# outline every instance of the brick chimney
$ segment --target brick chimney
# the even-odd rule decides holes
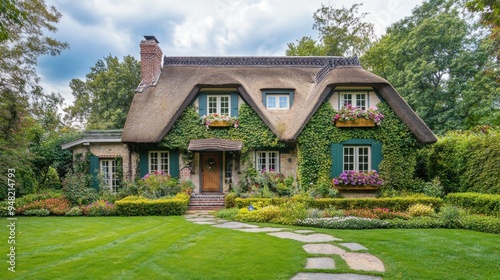
[[[140,41],[141,68],[141,82],[140,87],[144,88],[154,84],[161,72],[162,60],[162,56],[163,56],[161,48],[159,47],[159,43],[155,36],[144,36],[145,40]]]

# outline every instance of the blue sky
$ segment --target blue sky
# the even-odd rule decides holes
[[[318,34],[312,29],[313,21],[312,15],[324,3],[338,7],[351,5],[363,1],[343,0],[208,0],[87,0],[82,1],[66,0],[47,0],[47,4],[54,6],[64,15],[58,25],[58,31],[52,37],[70,44],[70,49],[55,57],[45,56],[39,60],[38,72],[42,79],[42,85],[46,93],[55,92],[62,94],[67,106],[73,102],[69,81],[74,78],[83,79],[97,60],[111,54],[120,58],[126,55],[132,55],[139,60],[139,42],[143,39],[143,35],[156,35],[164,54],[168,56],[211,56],[238,55],[251,56],[255,55],[278,56],[285,55],[287,44],[305,36],[311,36],[316,39]],[[360,10],[370,13],[365,19],[374,24],[376,34],[380,36],[385,33],[386,27],[404,17],[410,15],[413,8],[423,0],[370,0],[365,3]]]

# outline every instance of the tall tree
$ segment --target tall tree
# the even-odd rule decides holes
[[[497,60],[500,60],[500,1],[496,0],[473,0],[466,3],[466,7],[471,11],[479,13],[481,17],[480,21],[483,25],[487,26],[491,29],[491,33],[490,37],[492,40],[495,52],[496,52]]]
[[[465,9],[456,5],[455,1],[437,0],[430,0],[413,10],[413,14],[395,23],[387,29],[387,33],[369,49],[361,59],[364,66],[389,80],[398,90],[419,115],[436,133],[441,134],[450,129],[462,129],[475,124],[480,116],[493,112],[493,99],[496,91],[494,81],[482,76],[489,66],[488,45],[483,43],[484,38],[478,35],[474,24],[468,22],[459,15]]]
[[[121,63],[118,58],[110,54],[102,60],[98,60],[93,68],[91,66],[91,72],[86,75],[86,80],[74,79],[70,82],[72,93],[75,98],[74,104],[65,109],[66,115],[65,120],[69,122],[83,124],[86,129],[119,129],[123,128],[126,118],[135,90],[140,82],[140,64],[133,56],[125,56]]]
[[[2,0],[0,36],[5,39],[0,41],[0,170],[7,170],[7,168],[16,168],[20,181],[25,173],[24,181],[19,184],[18,195],[24,191],[20,188],[32,186],[32,178],[28,178],[30,171],[29,155],[26,154],[28,145],[27,130],[35,121],[32,116],[32,105],[44,97],[36,71],[37,59],[43,55],[58,55],[62,50],[69,48],[67,44],[54,39],[45,33],[50,32],[57,32],[56,25],[62,15],[53,7],[48,7],[43,0],[16,1]],[[0,182],[5,182],[6,172],[0,172]],[[4,194],[0,190],[0,197]]]
[[[368,48],[374,38],[373,24],[362,21],[368,13],[360,13],[359,9],[363,4],[354,4],[349,8],[343,7],[339,9],[321,4],[323,6],[315,12],[313,16],[314,20],[313,29],[319,31],[319,39],[316,43],[311,37],[304,37],[300,40],[297,40],[297,44],[289,42],[286,54],[290,56],[307,55],[323,55],[346,56],[358,56],[364,53]]]

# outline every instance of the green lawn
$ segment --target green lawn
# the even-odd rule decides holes
[[[17,221],[16,245],[17,249],[16,273],[7,272],[6,256],[7,246],[6,238],[2,238],[5,244],[1,245],[3,258],[0,279],[288,279],[304,269],[307,256],[301,247],[301,243],[290,240],[285,240],[262,234],[248,233],[187,222],[183,217],[20,217]],[[387,272],[381,275],[385,279],[500,279],[500,235],[458,230],[336,230],[314,229],[319,232],[329,233],[348,242],[357,242],[369,248],[369,252],[377,256],[385,263]],[[0,236],[8,237],[8,227],[1,226]],[[348,271],[337,257],[339,271]]]

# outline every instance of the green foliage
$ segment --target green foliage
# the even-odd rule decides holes
[[[500,157],[500,134],[491,128],[485,132],[487,133],[470,131],[462,132],[449,132],[435,144],[427,148],[424,155],[425,171],[430,178],[438,177],[444,187],[445,193],[456,192],[500,193],[500,165],[498,164]]]
[[[229,192],[224,198],[225,202],[225,208],[232,208],[236,206],[236,204],[235,199],[237,198],[237,194],[233,192]]]
[[[267,222],[281,224],[292,225],[296,223],[299,219],[303,219],[307,216],[307,212],[305,206],[301,203],[288,200],[278,205],[280,206],[275,205],[259,206],[255,207],[255,210],[249,210],[245,208],[240,209],[234,219],[239,221],[248,222]]]
[[[99,200],[90,204],[86,206],[82,209],[82,213],[87,216],[110,216],[115,215],[116,211],[116,206],[111,203],[102,199],[99,199]]]
[[[94,188],[90,187],[90,182],[91,178],[90,174],[86,173],[75,173],[70,171],[66,176],[63,181],[63,192],[66,198],[70,201],[72,205],[87,205],[99,199],[99,194]]]
[[[296,225],[303,226],[322,228],[337,229],[367,229],[386,228],[388,223],[387,221],[382,221],[378,219],[374,219],[354,217],[350,216],[351,217],[343,217],[321,218],[309,218],[297,221]]]
[[[162,199],[152,200],[143,198],[131,200],[127,199],[120,200],[115,203],[117,215],[124,216],[145,216],[158,215],[162,216],[177,215],[183,215],[187,210],[189,203],[189,195],[185,194],[177,194],[175,198],[167,199]]]
[[[70,122],[83,123],[87,130],[94,129],[119,129],[123,128],[130,105],[136,88],[140,81],[140,64],[132,55],[124,56],[122,61],[110,54],[102,60],[100,58],[96,63],[94,67],[91,67],[91,72],[86,75],[86,80],[74,79],[69,83],[76,101],[73,105],[65,108],[66,115],[65,120]]]
[[[419,216],[431,216],[435,214],[434,208],[433,207],[429,205],[419,204],[414,204],[408,208],[408,214],[414,217]]]
[[[65,213],[65,216],[81,216],[82,214],[82,209],[78,206],[74,206],[76,207],[73,207]]]
[[[243,141],[245,144],[242,151],[244,153],[250,150],[263,147],[274,148],[284,148],[288,146],[285,143],[281,142],[260,118],[254,110],[249,105],[241,105],[239,111],[239,127],[226,129],[208,129],[201,124],[200,117],[194,107],[188,107],[183,113],[173,126],[170,132],[165,136],[160,145],[170,149],[174,149],[187,150],[190,141],[195,139],[214,138],[218,138]]]
[[[33,209],[25,210],[24,213],[25,216],[48,216],[50,215],[50,211],[46,209],[42,208],[40,209]]]
[[[500,218],[480,215],[465,215],[460,218],[459,224],[460,222],[460,228],[465,229],[491,233],[500,234]]]
[[[315,12],[313,16],[314,20],[313,28],[319,32],[319,42],[314,41],[309,37],[303,37],[297,44],[289,43],[286,54],[290,56],[296,55],[309,56],[319,55],[350,56],[356,56],[360,55],[370,46],[371,42],[374,38],[373,24],[362,21],[368,13],[359,13],[359,8],[364,4],[354,4],[349,8],[343,7],[338,9],[333,7],[322,4],[322,7]]]
[[[239,213],[239,209],[237,208],[227,208],[228,207],[218,210],[214,213],[215,217],[222,219],[230,220],[234,220],[235,216]]]
[[[398,189],[411,189],[414,185],[413,176],[416,164],[416,140],[408,129],[389,107],[386,103],[381,103],[377,105],[385,117],[381,125],[377,127],[368,129],[361,128],[343,129],[336,128],[332,122],[335,112],[329,102],[325,102],[319,107],[297,139],[299,160],[298,177],[299,184],[306,189],[311,185],[326,184],[331,185],[331,168],[332,164],[331,151],[331,144],[338,143],[351,139],[374,139],[384,143],[382,150],[383,159],[379,167],[381,175],[387,188],[392,187]]]
[[[500,217],[500,194],[491,194],[469,193],[450,193],[445,198],[445,202],[452,205],[465,209],[472,213],[488,215]]]
[[[454,206],[443,206],[445,207],[441,207],[440,212],[439,214],[444,226],[450,228],[455,228],[460,225],[459,224],[461,214],[459,208]]]
[[[375,208],[373,209],[360,209],[344,210],[342,213],[343,216],[352,216],[364,218],[377,219],[383,220],[399,218],[402,219],[408,219],[408,215],[406,213],[399,211],[392,211],[386,208]],[[412,212],[409,209],[408,212]]]
[[[406,211],[411,205],[418,204],[432,205],[436,209],[440,207],[443,203],[442,199],[431,197],[394,197],[392,198],[346,198],[342,199],[338,198],[321,198],[310,201],[309,206],[314,208],[323,209],[333,208],[338,209],[343,209],[386,208],[395,211]]]
[[[471,16],[455,1],[429,0],[412,10],[412,15],[402,19],[388,28],[386,34],[374,44],[361,58],[362,64],[374,73],[385,78],[391,83],[432,130],[439,134],[444,134],[447,130],[468,128],[481,124],[499,124],[498,101],[498,67],[491,56],[491,44],[485,37],[486,32],[479,31]]]
[[[181,191],[181,187],[179,184],[177,179],[170,176],[162,172],[157,172],[152,174],[147,174],[141,179],[137,181],[137,191],[138,195],[148,198],[153,199],[159,198],[164,196],[175,195]]]

